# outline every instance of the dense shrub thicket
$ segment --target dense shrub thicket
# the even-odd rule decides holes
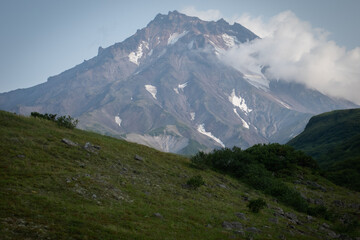
[[[202,169],[207,168],[218,170],[231,175],[243,181],[254,188],[275,197],[283,203],[299,211],[312,213],[306,200],[302,197],[298,191],[288,186],[280,177],[292,177],[296,172],[298,166],[310,168],[317,171],[319,168],[316,162],[310,157],[288,145],[272,144],[265,145],[259,144],[245,150],[235,147],[231,149],[227,148],[219,150],[215,150],[208,154],[200,152],[191,158],[192,165]]]
[[[266,206],[266,202],[261,198],[259,198],[255,200],[250,200],[248,205],[247,206],[252,212],[257,213],[263,208]]]
[[[205,184],[205,182],[202,177],[201,175],[196,175],[198,176],[194,176],[187,181],[187,186],[190,188],[195,190],[196,189]]]
[[[57,117],[57,114],[49,114],[47,113],[43,114],[36,112],[31,112],[31,116],[34,117],[43,119],[55,122],[60,126],[72,129],[76,127],[78,123],[78,119],[74,119],[70,116],[63,116]]]

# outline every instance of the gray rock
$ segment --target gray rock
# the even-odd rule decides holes
[[[307,221],[312,221],[313,219],[313,217],[308,215],[306,217]]]
[[[323,200],[319,199],[316,199],[308,198],[307,201],[312,204],[319,205],[324,205],[324,204]]]
[[[97,145],[93,145],[89,142],[86,142],[84,146],[84,149],[90,152],[96,152],[96,151],[101,149],[101,147]]]
[[[269,222],[271,222],[277,224],[279,223],[278,218],[274,217],[275,218],[269,218]]]
[[[320,190],[325,192],[327,191],[326,188],[315,182],[311,181],[306,181],[305,184],[314,188],[320,189]]]
[[[227,230],[242,230],[243,228],[242,224],[239,222],[229,222],[225,221],[222,223],[222,227],[226,229]]]
[[[330,227],[327,223],[323,223],[322,226],[325,228],[329,229]]]
[[[255,227],[248,227],[250,228],[246,228],[247,233],[248,232],[257,233],[262,232],[260,230]]]
[[[331,230],[327,230],[327,233],[330,238],[338,238],[340,235]]]
[[[16,156],[16,157],[21,158],[25,158],[25,155],[21,154],[17,155]]]
[[[78,146],[78,143],[76,143],[68,139],[64,138],[61,140],[61,141],[66,144],[70,146]]]
[[[222,184],[218,184],[219,187],[226,189],[228,187],[226,185]]]
[[[234,214],[239,218],[243,220],[247,220],[247,219],[244,213],[239,212]]]
[[[297,215],[293,213],[289,212],[286,212],[285,215],[288,219],[295,220],[297,220]]]
[[[244,231],[242,230],[235,230],[234,233],[243,237],[247,236],[246,235]]]
[[[152,215],[158,218],[161,218],[162,220],[163,216],[159,213],[155,213]]]
[[[284,212],[282,208],[278,207],[276,209],[275,207],[275,212],[280,215],[284,216],[285,213]]]
[[[333,201],[333,205],[335,205],[337,207],[341,207],[342,208],[346,207],[346,205],[343,201],[339,200],[335,200]]]
[[[284,236],[283,234],[279,236],[279,239],[284,240],[286,240],[285,234]]]
[[[139,156],[140,155],[135,155],[134,159],[138,161],[143,161],[143,157]]]
[[[360,210],[360,204],[356,203],[351,203],[347,205],[349,206],[347,207],[355,209],[356,210]]]

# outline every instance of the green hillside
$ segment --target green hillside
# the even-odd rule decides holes
[[[303,151],[316,159],[320,165],[325,171],[326,176],[338,183],[356,190],[360,192],[360,109],[352,109],[348,110],[338,110],[318,115],[311,118],[304,131],[288,143],[295,148]]]
[[[189,159],[177,155],[160,152],[144,146],[85,131],[60,127],[53,122],[42,119],[18,116],[10,113],[0,111],[0,239],[324,239],[342,236],[352,239],[360,235],[358,220],[360,194],[335,185],[318,175],[310,168],[291,165],[296,174],[275,174],[274,178],[302,196],[312,208],[327,211],[328,215],[309,216],[305,211],[297,212],[293,206],[285,204],[275,196],[267,193],[261,189],[255,190],[250,183],[220,170],[214,171],[212,167],[204,169],[195,168]],[[248,204],[262,198],[266,204],[258,213],[250,211]]]

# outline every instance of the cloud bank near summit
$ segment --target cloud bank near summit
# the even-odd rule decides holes
[[[231,23],[238,22],[252,31],[261,38],[234,47],[223,53],[223,60],[228,64],[240,70],[243,65],[256,67],[261,66],[267,66],[265,73],[266,78],[277,80],[292,81],[304,84],[308,87],[329,95],[337,97],[345,98],[354,102],[360,105],[360,47],[349,50],[344,47],[338,46],[335,42],[328,39],[329,33],[322,29],[312,27],[310,23],[301,20],[292,11],[285,11],[271,18],[268,22],[264,22],[261,17],[255,17],[245,14],[239,17],[235,16],[231,18],[223,17]],[[198,11],[193,7],[187,7],[182,12],[191,16],[197,16],[204,20],[217,20],[224,16],[217,10]]]

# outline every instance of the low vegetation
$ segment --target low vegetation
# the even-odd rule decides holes
[[[208,167],[214,170],[218,170],[237,178],[255,189],[259,190],[276,198],[283,203],[299,211],[311,213],[309,205],[297,190],[287,185],[281,178],[292,179],[298,171],[298,167],[305,167],[314,171],[318,171],[318,165],[312,158],[299,151],[294,150],[292,147],[278,144],[272,144],[264,145],[258,144],[244,151],[236,147],[232,149],[224,148],[226,149],[216,150],[207,154],[200,152],[190,159],[195,166],[203,169]]]
[[[266,202],[261,198],[259,198],[255,200],[250,200],[248,205],[247,205],[251,212],[256,213],[257,213],[266,206]]]
[[[360,192],[360,109],[349,109],[347,110],[338,110],[318,115],[311,118],[304,131],[287,144],[295,148],[303,151],[313,157],[319,164],[322,170],[322,175],[326,177],[335,183]]]
[[[187,181],[187,186],[193,189],[196,189],[205,184],[205,183],[201,175],[197,175],[195,176],[194,176]]]
[[[75,128],[76,127],[78,123],[78,119],[75,119],[70,116],[71,115],[65,116],[61,116],[57,117],[57,114],[49,114],[47,113],[43,114],[36,112],[31,112],[31,116],[37,118],[39,118],[51,121],[56,122],[58,126],[65,127],[71,129]]]
[[[82,130],[59,127],[57,123],[46,119],[20,116],[0,111],[0,238],[5,240],[13,239],[174,239],[328,239],[342,235],[344,239],[353,239],[360,235],[358,219],[360,194],[335,185],[318,175],[311,161],[290,148],[270,145],[258,146],[249,151],[235,150],[241,152],[238,156],[253,155],[250,151],[260,151],[269,158],[286,157],[280,161],[281,168],[259,157],[251,159],[252,164],[245,164],[245,168],[231,174],[227,164],[234,164],[223,158],[225,170],[217,170],[201,161],[204,166],[203,171],[196,167],[189,159],[178,155],[165,153],[140,145]],[[317,212],[311,217],[291,205],[286,205],[271,194],[251,185],[251,177],[247,170],[259,174],[263,170],[265,179],[269,179],[297,192]],[[267,205],[256,214],[248,207],[249,203],[262,198]],[[327,219],[322,216],[325,209],[336,216]],[[254,175],[255,182],[263,187],[260,176]],[[301,157],[292,158],[286,154],[292,153]],[[226,149],[220,157],[233,151]],[[217,165],[222,166],[221,161],[212,159]],[[212,154],[199,153],[198,157]],[[195,186],[196,190],[183,185]]]

